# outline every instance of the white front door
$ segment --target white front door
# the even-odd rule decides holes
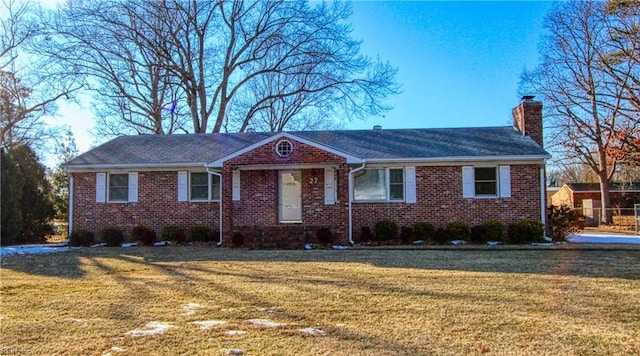
[[[279,171],[279,208],[280,222],[302,222],[301,183],[301,171]]]

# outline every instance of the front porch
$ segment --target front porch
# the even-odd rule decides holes
[[[334,236],[336,236],[336,232],[339,227],[322,225],[288,225],[248,226],[234,227],[232,235],[241,234],[243,238],[243,247],[262,249],[274,248],[289,249],[302,249],[306,243],[320,244],[317,237],[317,233],[319,229],[325,228],[329,229]]]

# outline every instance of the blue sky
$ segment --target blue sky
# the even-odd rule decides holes
[[[534,68],[538,61],[537,45],[542,31],[543,18],[551,6],[551,2],[497,2],[354,1],[353,6],[354,13],[352,19],[354,38],[362,40],[362,53],[372,56],[379,56],[398,68],[397,81],[402,87],[403,92],[387,101],[395,108],[381,117],[373,117],[366,120],[347,123],[346,129],[368,129],[377,124],[387,128],[494,126],[508,125],[511,121],[511,109],[519,102],[518,85],[520,75],[525,68]],[[81,153],[85,151],[93,144],[101,142],[88,134],[94,122],[86,100],[84,109],[64,103],[60,104],[60,113],[53,123],[70,125]]]
[[[389,61],[398,68],[397,80],[402,86],[404,92],[388,101],[394,108],[383,117],[371,118],[363,122],[352,122],[346,128],[367,129],[378,123],[385,128],[496,126],[511,124],[511,109],[519,102],[518,85],[520,75],[525,68],[532,69],[538,64],[537,45],[540,39],[544,17],[551,6],[552,2],[465,2],[387,1],[383,2],[355,2],[353,19],[354,37],[363,40],[362,49],[365,54],[380,57]]]

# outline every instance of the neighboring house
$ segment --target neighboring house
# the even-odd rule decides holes
[[[575,208],[582,208],[584,205],[583,201],[588,200],[601,201],[601,195],[599,183],[566,183],[551,197],[551,204],[556,206],[565,205]],[[640,182],[633,183],[610,183],[610,197],[612,206],[619,207],[632,208],[634,203],[640,203]]]
[[[165,225],[177,225],[184,228],[196,225],[206,225],[220,233],[218,243],[229,244],[234,233],[241,233],[250,241],[299,243],[322,227],[330,228],[340,243],[354,243],[364,226],[372,228],[381,219],[390,219],[402,227],[425,221],[441,227],[452,221],[461,220],[472,226],[497,218],[507,224],[524,219],[545,221],[545,160],[551,157],[542,147],[542,104],[526,96],[514,110],[514,126],[466,128],[384,130],[377,126],[372,130],[347,130],[268,133],[258,132],[176,135],[147,135],[118,137],[71,160],[65,166],[71,177],[69,229],[86,229],[95,233],[105,226],[114,226],[129,230],[137,225],[146,225],[158,231]]]

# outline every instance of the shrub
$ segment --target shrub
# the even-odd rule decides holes
[[[101,230],[100,233],[101,240],[109,246],[118,247],[122,245],[125,240],[123,232],[121,229],[113,227],[106,227]]]
[[[328,228],[321,228],[316,231],[316,237],[317,239],[320,243],[328,245],[333,243],[334,241],[334,237],[330,229]]]
[[[504,233],[504,225],[502,222],[495,220],[490,221],[478,226],[474,226],[471,230],[471,236],[470,240],[472,243],[483,244],[487,243],[489,241],[502,241]]]
[[[232,237],[232,243],[234,247],[241,247],[244,243],[244,235],[240,233],[234,233]]]
[[[571,233],[576,232],[584,228],[585,217],[577,211],[565,205],[558,207],[552,205],[548,207],[547,214],[551,232],[552,240],[555,242],[565,241],[567,236]]]
[[[544,225],[540,221],[526,220],[521,220],[514,224],[509,225],[507,236],[507,242],[513,244],[526,244],[534,242],[543,242]]]
[[[185,233],[183,229],[177,226],[173,225],[164,226],[161,231],[161,239],[164,241],[173,241],[177,244],[181,244],[186,241],[186,237]]]
[[[447,244],[449,239],[445,229],[440,227],[435,231],[434,238],[433,242],[440,245]]]
[[[454,221],[447,224],[444,230],[444,232],[447,241],[460,240],[469,240],[470,236],[470,231],[469,227],[467,223],[462,221]]]
[[[69,246],[90,246],[94,244],[94,237],[93,233],[83,229],[74,229],[69,237]]]
[[[200,225],[198,226],[193,226],[188,228],[186,237],[188,242],[208,242],[212,241],[212,230],[207,226]]]
[[[138,225],[140,226],[136,226],[132,229],[131,236],[132,241],[138,241],[142,245],[148,246],[154,244],[157,240],[157,236],[154,230],[148,227]]]
[[[419,222],[413,225],[414,238],[418,240],[422,240],[426,242],[432,242],[435,237],[435,228],[433,224],[426,222]]]
[[[375,228],[374,239],[377,241],[390,241],[395,239],[398,233],[398,227],[396,223],[392,221],[388,220],[382,220],[376,223]]]
[[[414,239],[415,234],[413,228],[411,227],[403,227],[401,228],[400,237],[400,241],[404,244],[410,244]]]
[[[371,229],[368,227],[365,226],[361,227],[361,230],[359,238],[359,242],[362,243],[369,243],[372,241],[373,237],[373,235]]]

